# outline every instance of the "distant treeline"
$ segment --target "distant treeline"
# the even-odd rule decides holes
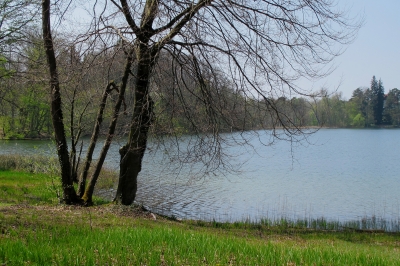
[[[171,70],[170,57],[165,53],[160,55],[160,59],[153,76],[154,81],[150,87],[155,116],[151,131],[153,135],[203,133],[217,131],[221,132],[280,127],[301,128],[314,126],[339,127],[351,127],[400,126],[400,91],[394,88],[385,94],[382,82],[373,77],[370,88],[359,88],[354,91],[350,100],[344,100],[339,92],[331,94],[323,90],[313,96],[288,98],[284,96],[264,98],[255,98],[221,78],[217,78],[219,73],[210,73],[208,80],[204,80],[201,87],[195,82],[194,71],[188,71],[184,62],[178,62],[177,66]],[[7,54],[5,49],[0,57],[0,139],[47,138],[52,137],[52,130],[49,101],[48,73],[45,67],[45,58],[40,35],[32,33],[30,40],[12,46],[13,53]],[[57,51],[64,105],[63,110],[69,135],[86,135],[90,134],[95,122],[99,104],[104,90],[110,82],[117,84],[121,81],[124,52],[119,43],[112,48],[99,53],[86,53],[84,58],[74,45],[59,39],[57,45]],[[103,133],[107,129],[118,94],[110,89],[102,127]],[[130,127],[130,116],[121,115],[118,124],[118,135],[124,135]],[[125,96],[123,112],[129,114],[135,98],[130,89]],[[201,66],[204,75],[207,70],[205,66]],[[135,83],[131,80],[130,87]]]
[[[400,91],[396,88],[392,89],[385,93],[382,81],[381,80],[377,81],[374,75],[370,87],[358,88],[352,92],[352,97],[347,101],[342,99],[341,93],[336,93],[321,99],[315,103],[315,109],[318,112],[316,117],[318,117],[321,124],[328,127],[353,127],[357,128],[390,126],[395,127],[400,127]]]

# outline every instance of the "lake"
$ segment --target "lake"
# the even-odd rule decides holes
[[[228,162],[235,166],[241,165],[238,171],[213,173],[206,175],[201,174],[201,164],[187,164],[177,168],[177,163],[165,153],[170,150],[152,148],[153,151],[146,154],[142,171],[139,178],[138,192],[136,201],[156,212],[181,218],[232,221],[248,219],[254,221],[264,218],[277,219],[284,217],[289,219],[318,218],[323,217],[330,220],[349,221],[373,216],[398,221],[400,217],[400,129],[322,129],[308,137],[308,142],[292,143],[279,140],[271,146],[260,145],[259,138],[263,140],[264,132],[250,139],[249,143],[254,148],[235,145],[226,148],[226,153],[232,155]],[[48,141],[0,141],[0,153],[34,153],[51,154],[50,150],[54,146]],[[118,149],[124,142],[120,140],[113,144],[107,159],[107,166],[118,170]]]

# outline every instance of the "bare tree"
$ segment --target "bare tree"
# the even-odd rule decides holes
[[[65,132],[62,108],[62,104],[60,90],[60,85],[57,66],[52,35],[51,33],[50,14],[50,0],[42,0],[42,25],[44,45],[49,68],[50,78],[51,106],[52,121],[53,125],[58,156],[61,168],[61,175],[63,195],[63,201],[68,204],[80,203],[80,200],[76,193],[73,183],[73,179],[71,175],[71,164],[69,158],[69,154]]]
[[[272,129],[273,136],[290,140],[303,136],[302,123],[286,112],[291,109],[275,99],[315,95],[310,91],[299,87],[295,82],[302,78],[315,79],[329,75],[331,63],[355,37],[362,22],[349,19],[345,13],[338,9],[335,0],[324,0],[222,1],[218,0],[176,1],[152,0],[141,1],[129,0],[98,0],[92,9],[93,19],[89,29],[76,38],[83,43],[93,39],[103,42],[105,49],[121,42],[128,61],[124,73],[130,76],[134,95],[127,143],[120,149],[120,173],[115,202],[128,205],[134,201],[137,188],[137,178],[142,168],[142,162],[152,124],[159,122],[159,109],[155,108],[155,101],[168,99],[168,103],[164,106],[173,127],[173,118],[179,115],[186,119],[185,127],[198,134],[198,140],[190,151],[208,166],[215,169],[221,164],[222,140],[221,133],[229,130]],[[169,68],[171,75],[162,77],[164,68]],[[85,200],[91,202],[91,197],[84,196]]]
[[[82,150],[82,145],[78,155],[77,146],[83,130],[82,120],[86,112],[87,106],[91,105],[92,99],[89,99],[83,106],[83,110],[76,111],[76,100],[82,100],[82,96],[78,96],[80,90],[90,90],[79,83],[85,83],[83,80],[87,74],[87,69],[91,70],[97,66],[92,62],[98,59],[109,47],[100,50],[96,55],[91,53],[90,49],[96,46],[97,42],[86,44],[85,48],[90,51],[85,54],[89,57],[94,57],[86,60],[87,65],[79,59],[81,53],[77,52],[74,45],[70,46],[68,52],[63,49],[57,49],[52,36],[50,13],[51,1],[44,0],[42,3],[42,17],[44,46],[50,74],[51,108],[53,126],[55,133],[55,138],[61,170],[61,176],[63,192],[62,201],[68,204],[91,204],[93,192],[108,150],[113,139],[120,108],[124,101],[125,89],[127,86],[133,60],[132,55],[132,50],[126,53],[127,56],[122,78],[119,86],[116,85],[114,81],[107,78],[108,82],[105,87],[104,91],[99,99],[100,103],[97,116],[96,116],[91,138],[79,182],[78,193],[76,193],[73,183],[77,179]],[[106,139],[97,164],[91,177],[88,185],[86,188],[86,181],[92,161],[93,152],[97,142],[104,116],[104,112],[108,97],[114,89],[118,92],[118,98],[114,107]],[[63,73],[64,83],[64,87],[71,87],[68,89],[64,88],[64,95],[69,101],[69,108],[63,108],[60,72],[57,64],[56,51],[61,52],[57,60],[63,60],[61,66]],[[63,114],[63,110],[68,110],[69,115],[71,143],[71,152],[69,152],[66,139],[66,126]],[[65,61],[65,57],[71,57]],[[104,71],[97,70],[100,73]],[[110,58],[106,57],[105,60]]]
[[[171,57],[171,67],[178,66],[195,80],[198,90],[191,92],[203,105],[209,126],[207,130],[213,140],[210,145],[221,145],[218,140],[220,122],[225,116],[217,91],[219,77],[229,80],[232,87],[239,91],[247,98],[256,100],[259,110],[258,116],[269,119],[271,128],[282,128],[290,137],[303,134],[302,129],[272,100],[281,97],[299,95],[311,95],[309,91],[301,89],[295,82],[300,78],[320,78],[330,73],[323,68],[340,54],[344,45],[352,41],[361,23],[351,21],[339,10],[335,10],[335,2],[327,0],[305,1],[301,0],[293,1],[278,0],[274,1],[215,1],[209,0],[187,1],[172,1],[150,0],[146,1],[110,0],[117,9],[107,17],[103,14],[102,22],[105,28],[112,28],[132,45],[136,55],[135,82],[135,99],[128,141],[121,149],[120,177],[115,201],[124,204],[131,204],[135,198],[137,186],[137,178],[142,166],[142,160],[146,147],[149,129],[154,120],[153,116],[152,79],[161,51],[165,50]],[[190,104],[180,97],[179,102],[183,106],[190,121],[195,122],[190,116]],[[189,90],[194,87],[185,84],[175,89],[183,97],[182,89]],[[210,150],[218,153],[219,147]],[[126,19],[122,24],[120,14]]]

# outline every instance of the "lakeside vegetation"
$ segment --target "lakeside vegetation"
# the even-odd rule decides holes
[[[400,127],[400,90],[396,88],[391,89],[386,94],[381,80],[377,81],[374,76],[369,87],[360,87],[353,91],[352,97],[348,100],[344,99],[341,92],[331,93],[323,89],[311,97],[296,97],[288,98],[284,96],[268,99],[280,110],[285,113],[288,121],[301,128],[314,127],[352,128],[389,127]],[[50,111],[50,103],[46,90],[46,84],[40,78],[38,82],[20,83],[21,75],[10,74],[5,78],[0,79],[0,139],[44,139],[51,138],[53,134]],[[212,130],[207,127],[208,121],[204,120],[204,110],[197,106],[195,95],[185,95],[193,105],[189,115],[184,106],[175,105],[172,94],[159,88],[153,95],[154,102],[154,111],[157,117],[151,130],[151,135],[195,134],[199,131],[206,132]],[[249,130],[263,128],[287,127],[282,119],[277,126],[273,120],[266,119],[260,122],[257,113],[265,100],[250,99],[240,93],[229,88],[229,84],[224,84],[213,97],[224,99],[224,106],[222,111],[226,117],[218,121],[221,132],[228,132],[238,130]],[[66,91],[70,94],[81,94],[81,100],[71,99],[71,103],[64,106],[64,112],[68,114],[66,118],[67,135],[72,136],[76,135],[89,136],[96,117],[97,104],[100,100],[94,80],[99,73],[92,73],[81,78],[80,84],[84,84],[84,91],[77,92],[67,87]],[[129,116],[121,116],[117,128],[117,135],[125,135],[127,125],[129,125]],[[37,47],[29,47],[27,51],[27,68],[33,64],[30,60],[38,60],[29,57],[29,53],[38,54]],[[158,68],[161,76],[159,82],[168,87],[168,81],[164,78],[170,74]],[[112,115],[112,108],[106,108],[104,116],[104,125],[108,124]],[[6,63],[3,59],[0,63],[0,72],[4,71]],[[196,128],[192,128],[192,121],[188,120],[187,115],[196,121]],[[101,134],[105,137],[107,129],[105,125],[101,129]],[[129,107],[123,113],[130,113]],[[111,97],[110,101],[115,102],[115,98]],[[77,125],[72,125],[75,121],[79,121]],[[80,62],[83,68],[85,62]],[[231,124],[225,123],[228,119]]]
[[[288,121],[294,121],[297,126],[305,128],[310,127],[355,128],[388,127],[400,127],[400,90],[396,88],[392,89],[385,94],[382,81],[377,82],[374,75],[370,87],[356,88],[348,101],[344,99],[341,92],[331,93],[323,89],[314,97],[295,97],[289,98],[283,97],[268,99],[286,113]],[[18,85],[19,76],[11,77],[0,80],[0,87],[11,83],[15,86],[14,90],[4,90],[4,94],[0,96],[0,139],[47,139],[52,137],[52,128],[50,112],[50,103],[46,101],[45,92],[45,84],[36,84],[30,83],[27,88],[25,83]],[[230,118],[235,124],[246,123],[241,127],[248,130],[263,128],[285,127],[284,121],[280,121],[281,125],[275,125],[265,116],[265,121],[261,121],[257,115],[259,105],[263,105],[263,101],[247,99],[239,93],[235,93],[226,86],[220,92],[224,96],[214,96],[228,99],[226,108],[231,114]],[[164,91],[158,91],[155,103],[155,111],[157,119],[151,133],[157,135],[191,133],[195,134],[197,129],[192,128],[190,121],[188,121],[184,110],[171,105],[171,95]],[[94,98],[86,103],[83,98],[75,102],[75,119],[80,118],[78,127],[79,135],[88,136],[91,132],[93,122],[96,121],[96,99]],[[207,133],[207,121],[201,119],[204,110],[198,110],[190,115],[198,120],[198,128],[203,128]],[[118,128],[118,135],[124,135],[124,129],[130,122],[121,116]],[[230,131],[239,129],[228,125],[224,126],[224,121],[220,121],[222,131]],[[106,111],[105,118],[106,122],[111,119],[111,109]],[[73,121],[72,115],[66,118],[68,125]],[[245,116],[239,115],[241,109],[247,109]],[[65,112],[70,113],[69,107],[65,106]],[[71,133],[74,128],[68,128],[67,134]],[[104,127],[101,132],[105,135],[106,128]]]
[[[399,233],[365,232],[358,232],[354,230],[312,230],[303,228],[295,223],[283,222],[273,225],[248,223],[250,222],[224,223],[197,221],[179,221],[152,214],[139,206],[117,206],[97,199],[92,207],[67,206],[58,204],[54,177],[50,175],[9,170],[0,170],[0,218],[1,223],[0,246],[0,262],[5,265],[35,264],[40,265],[211,265],[400,265]]]
[[[348,223],[331,222],[323,219],[290,221],[283,219],[273,221],[266,219],[259,222],[245,221],[227,223],[187,220],[179,221],[175,219],[154,214],[140,206],[122,206],[109,203],[98,197],[94,197],[94,207],[68,206],[59,204],[60,179],[57,172],[51,172],[50,162],[44,167],[37,167],[45,162],[36,159],[19,156],[2,156],[0,162],[0,263],[6,265],[20,265],[24,264],[43,265],[209,265],[400,265],[400,254],[399,231],[390,233],[379,230],[360,230],[355,228],[374,228],[372,224],[363,224],[363,221]],[[99,180],[99,187],[111,186],[109,180],[116,177],[104,175]]]

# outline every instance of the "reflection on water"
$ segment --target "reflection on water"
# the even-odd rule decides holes
[[[236,146],[226,148],[229,154],[241,154],[230,159],[232,164],[246,162],[238,172],[202,176],[186,165],[182,168],[176,167],[176,163],[170,161],[162,150],[145,154],[144,167],[140,174],[137,201],[155,211],[182,218],[227,220],[231,221],[247,219],[256,220],[266,217],[273,218],[287,217],[291,219],[321,217],[342,221],[351,220],[373,215],[390,220],[398,220],[400,215],[400,197],[398,191],[400,184],[400,130],[371,130],[325,129],[317,132],[309,139],[311,143],[292,144],[285,142],[277,142],[274,146],[267,147],[259,144],[257,139],[252,140],[253,149]],[[0,145],[0,153],[45,153],[49,153],[49,142],[39,141],[2,141]],[[115,143],[110,151],[107,161],[107,166],[117,169],[119,144]]]

